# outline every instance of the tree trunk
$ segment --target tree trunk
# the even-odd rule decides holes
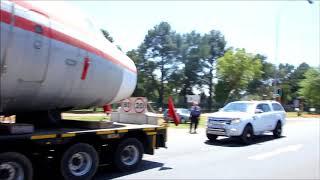
[[[164,90],[164,72],[165,74],[164,69],[164,63],[162,59],[161,66],[161,80],[159,96],[159,104],[162,109],[164,108],[163,102]]]
[[[184,98],[184,106],[187,107],[188,105],[187,99],[187,95],[189,95],[188,87],[189,89],[190,87],[190,83],[188,79],[185,79],[184,86],[184,88],[182,92],[184,94],[182,94]]]
[[[209,92],[208,107],[208,111],[210,112],[212,108],[212,96],[213,90],[212,86],[213,88],[212,77],[211,75],[209,78],[210,83],[209,81]],[[210,70],[210,75],[212,72],[212,70]]]
[[[212,71],[213,73],[213,68],[214,60],[211,60],[210,65],[211,63],[211,66],[209,74],[209,92],[208,107],[208,111],[210,112],[212,108],[212,102],[213,86],[213,81],[212,83],[213,79],[213,76]]]

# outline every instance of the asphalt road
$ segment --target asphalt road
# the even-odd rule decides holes
[[[100,169],[96,179],[102,180],[107,179],[216,179],[261,179],[269,179],[273,178],[278,179],[320,179],[320,119],[315,119],[298,118],[294,119],[287,119],[287,123],[284,128],[283,137],[279,139],[274,139],[271,134],[257,137],[253,144],[248,146],[243,146],[237,139],[221,138],[215,143],[208,142],[205,133],[205,129],[199,129],[198,134],[189,134],[187,129],[169,129],[168,136],[167,149],[157,149],[154,156],[145,155],[141,165],[135,172],[123,173],[115,172],[110,168],[106,167]]]

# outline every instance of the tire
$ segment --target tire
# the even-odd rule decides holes
[[[60,162],[60,172],[64,179],[69,180],[87,180],[92,179],[97,170],[99,163],[99,159],[98,154],[94,147],[88,144],[84,143],[80,143],[73,145],[70,147],[63,153],[62,158]]]
[[[209,134],[207,132],[207,137],[209,140],[209,141],[213,142],[214,140],[215,142],[218,136],[217,135]]]
[[[143,154],[143,147],[142,143],[138,140],[134,138],[127,138],[129,139],[125,139],[117,146],[114,157],[114,164],[117,169],[123,172],[128,171],[130,171],[136,169],[139,164],[141,163]]]
[[[8,152],[4,153],[0,153],[0,179],[3,180],[7,180],[11,179],[16,180],[32,180],[33,178],[33,170],[32,165],[29,159],[25,156],[19,153],[15,152]]]
[[[281,122],[278,121],[276,126],[274,130],[273,131],[273,136],[276,138],[280,138],[282,134],[282,127]]]
[[[252,126],[248,125],[244,128],[242,135],[241,136],[241,138],[242,142],[246,145],[250,145],[252,142],[254,136],[253,131],[253,130]]]
[[[180,120],[181,123],[184,124],[186,123],[186,120],[182,117]]]

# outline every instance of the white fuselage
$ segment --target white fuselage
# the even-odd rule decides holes
[[[119,101],[130,96],[135,89],[137,78],[136,68],[132,60],[103,37],[102,33],[94,27],[90,20],[74,9],[67,6],[54,4],[59,2],[49,1],[45,2],[33,1],[28,2],[22,1],[1,1],[1,20],[0,25],[1,35],[0,88],[0,113],[18,112],[70,108],[82,108],[94,106],[98,106]]]

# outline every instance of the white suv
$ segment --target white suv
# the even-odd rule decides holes
[[[206,129],[207,136],[210,141],[214,141],[219,136],[225,136],[229,137],[236,136],[241,137],[242,141],[246,144],[250,144],[251,141],[254,135],[260,135],[265,132],[272,131],[275,138],[281,137],[282,127],[285,123],[285,118],[286,114],[281,104],[275,101],[236,101],[228,104],[217,112],[208,115],[207,130]]]

